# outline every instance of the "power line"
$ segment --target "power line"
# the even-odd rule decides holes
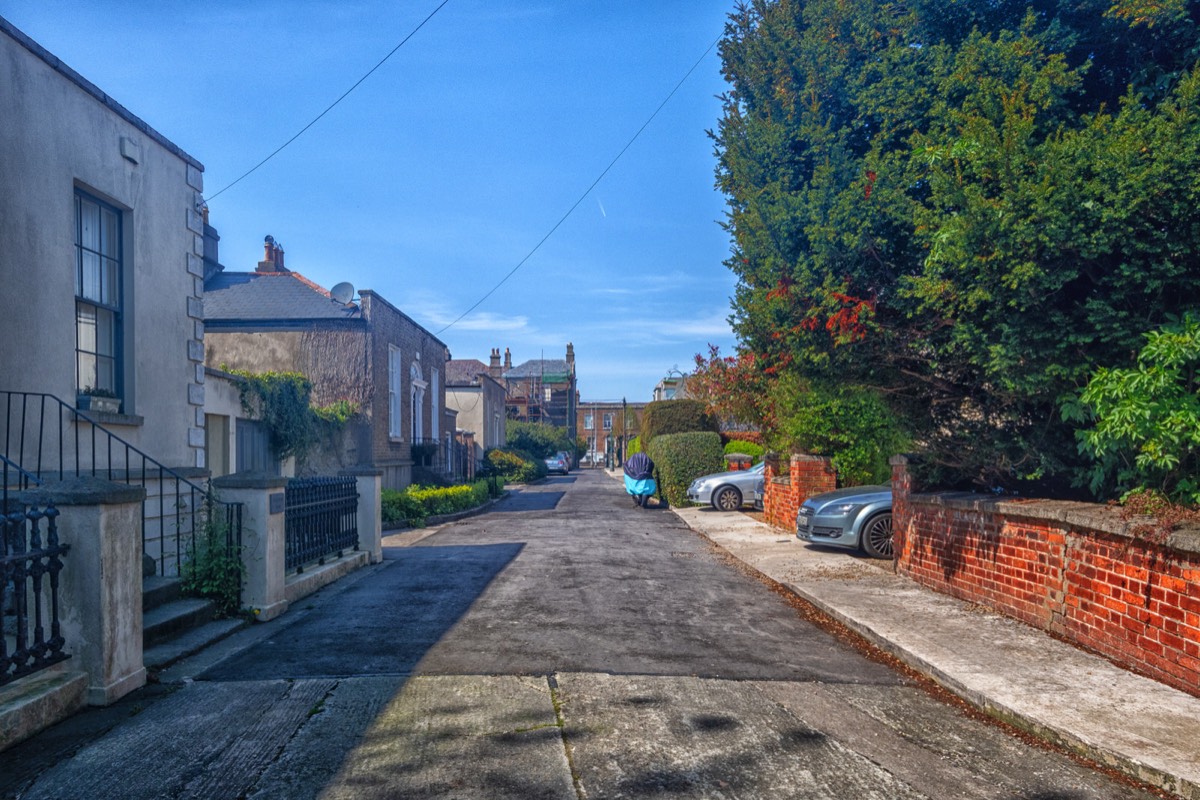
[[[205,202],[210,202],[223,193],[237,184],[256,171],[302,135],[335,107],[386,62],[418,32],[435,15],[450,1],[444,0],[382,59],[339,97],[299,131],[253,167],[235,180],[210,197],[206,198]]]
[[[656,117],[719,42],[719,36],[704,52],[678,82],[654,111],[598,176],[533,248],[494,286],[476,302],[459,316],[437,332],[439,336],[462,320],[491,296],[521,268],[557,230],[601,181]]]

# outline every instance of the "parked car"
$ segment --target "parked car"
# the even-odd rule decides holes
[[[563,462],[566,466],[568,473],[572,466],[572,458],[570,454],[565,451],[559,451],[556,455],[561,458]]]
[[[752,494],[755,486],[762,479],[764,464],[760,463],[748,469],[724,472],[707,475],[696,479],[688,488],[688,498],[691,502],[703,505],[710,504],[717,510],[726,511],[734,511],[740,509],[745,502],[752,502]]]
[[[567,461],[563,458],[561,454],[557,454],[545,458],[544,461],[546,468],[549,473],[558,473],[564,475],[569,474],[569,469]]]
[[[890,485],[870,485],[841,489],[817,495],[805,501],[799,510],[796,522],[798,538],[810,543],[850,549],[860,549],[873,558],[891,559],[893,554],[892,509],[892,490]]]
[[[753,491],[753,505],[756,510],[760,512],[764,511],[765,499],[765,480],[760,478]]]

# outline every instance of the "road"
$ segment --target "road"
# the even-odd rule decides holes
[[[178,686],[160,687],[70,750],[49,731],[40,750],[61,756],[21,784],[23,798],[346,798],[855,798],[1025,798],[1029,800],[1148,797],[1055,753],[1031,747],[934,699],[924,689],[808,622],[782,597],[736,568],[668,511],[635,509],[615,481],[598,472],[583,472],[524,488],[486,513],[446,527],[412,547],[386,549],[384,563],[360,572],[270,624],[246,633],[231,654]],[[12,752],[0,755],[0,772],[14,764]],[[15,750],[38,751],[36,738]]]

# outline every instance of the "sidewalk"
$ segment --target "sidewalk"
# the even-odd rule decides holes
[[[861,635],[986,712],[1094,760],[1191,800],[1200,800],[1200,700],[1152,680],[1135,675],[1024,624],[924,588],[890,571],[888,563],[855,556],[852,552],[808,547],[791,533],[760,523],[742,513],[722,513],[709,508],[672,509],[686,524],[747,565],[788,588]]]

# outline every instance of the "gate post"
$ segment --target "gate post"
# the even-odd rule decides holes
[[[57,521],[59,542],[70,546],[60,578],[60,623],[66,651],[72,654],[74,664],[88,675],[87,703],[96,706],[106,706],[146,683],[146,671],[143,664],[141,504],[146,494],[143,487],[114,483],[94,477],[74,477],[21,493],[17,499],[28,505],[55,505],[60,512]]]
[[[381,479],[384,470],[371,467],[354,467],[340,471],[341,475],[355,477],[358,495],[357,528],[359,539],[359,550],[368,553],[371,563],[381,563],[382,557]]]
[[[288,604],[285,595],[286,549],[285,526],[285,489],[289,479],[260,473],[238,473],[214,479],[212,483],[223,502],[243,504],[242,562],[245,570],[242,599],[244,605],[257,611],[256,619],[261,622],[269,621],[287,610]]]

